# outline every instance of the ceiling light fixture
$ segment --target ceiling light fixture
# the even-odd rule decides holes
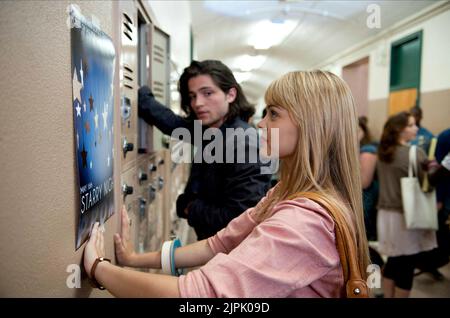
[[[266,59],[266,56],[262,55],[250,56],[252,55],[241,55],[236,58],[231,64],[233,69],[235,69],[239,70],[243,72],[248,72],[252,70],[256,69],[262,66]]]
[[[250,78],[252,74],[249,72],[242,72],[237,71],[233,72],[234,76],[239,84],[244,82],[248,80]]]
[[[264,20],[256,23],[252,29],[252,33],[248,41],[248,43],[256,49],[261,50],[265,50],[273,46],[278,45],[283,42],[288,35],[294,30],[298,23],[298,21],[290,20],[282,20]]]

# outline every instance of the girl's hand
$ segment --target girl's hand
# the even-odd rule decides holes
[[[127,266],[133,266],[133,261],[136,255],[132,242],[130,240],[130,220],[124,205],[121,212],[121,234],[117,233],[114,235],[114,239],[116,255],[119,264]]]
[[[84,250],[84,266],[87,273],[90,278],[90,272],[94,262],[97,258],[105,256],[104,241],[104,236],[103,234],[104,230],[104,226],[99,226],[99,222],[96,222],[94,225],[90,235],[89,241],[87,243]]]

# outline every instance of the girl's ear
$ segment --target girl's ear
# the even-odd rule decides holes
[[[235,101],[237,95],[237,91],[235,87],[231,87],[226,95],[226,99],[228,103],[230,103],[234,102],[234,99]]]

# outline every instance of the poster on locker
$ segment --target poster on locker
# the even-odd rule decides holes
[[[73,110],[74,129],[75,159],[78,184],[78,225],[75,244],[77,249],[86,241],[94,223],[98,221],[102,224],[114,213],[113,152],[114,137],[113,124],[114,109],[113,100],[113,87],[115,52],[111,38],[81,14],[75,6],[71,6],[70,14],[71,48],[71,69],[73,96],[71,106]]]

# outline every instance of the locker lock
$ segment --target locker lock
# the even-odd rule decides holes
[[[149,187],[149,201],[151,202],[155,199],[156,195],[156,189],[153,185]]]
[[[158,189],[161,190],[163,188],[164,184],[164,179],[163,177],[159,177],[158,180]]]
[[[124,157],[125,157],[127,152],[131,151],[135,148],[134,147],[133,143],[129,143],[125,137],[123,140],[123,149]]]
[[[150,164],[148,168],[149,170],[149,172],[154,172],[158,169],[157,168],[154,164]]]
[[[148,180],[148,178],[147,174],[141,171],[140,170],[138,177],[140,182]]]
[[[131,113],[131,103],[130,99],[124,96],[123,98],[122,96],[121,107],[121,116],[124,121],[128,119],[130,117]]]
[[[141,219],[143,219],[145,216],[145,211],[147,200],[141,197],[139,199],[139,210]]]
[[[164,159],[160,159],[160,162],[159,160],[158,165],[160,165],[164,164]]]
[[[125,196],[133,194],[133,187],[131,186],[126,185],[128,184],[123,184],[122,187],[122,192],[124,196]]]
[[[123,119],[124,120],[128,119],[130,117],[131,113],[131,107],[124,105],[122,105],[121,108],[121,115]]]

